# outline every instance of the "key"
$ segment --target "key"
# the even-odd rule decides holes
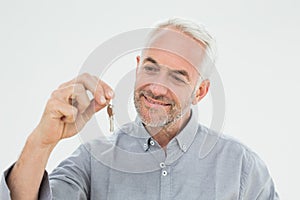
[[[111,104],[110,103],[107,107],[107,112],[109,117],[110,125],[110,132],[113,132],[114,130],[114,120],[113,105]]]

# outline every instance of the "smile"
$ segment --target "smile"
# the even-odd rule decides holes
[[[148,104],[150,106],[171,106],[171,104],[156,100],[150,97],[148,97],[144,95],[141,96],[145,98],[144,99],[147,105]]]

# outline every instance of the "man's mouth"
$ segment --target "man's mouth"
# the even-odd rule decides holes
[[[142,97],[146,100],[144,101],[150,106],[171,106],[172,104],[157,100],[143,94],[142,93]]]

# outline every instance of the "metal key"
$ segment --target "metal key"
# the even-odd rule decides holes
[[[110,125],[110,132],[113,132],[114,130],[114,120],[113,105],[111,104],[110,103],[107,107],[107,112],[109,117]]]

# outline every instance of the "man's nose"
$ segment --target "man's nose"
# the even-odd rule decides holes
[[[154,83],[152,83],[149,87],[149,88],[153,94],[153,95],[158,96],[162,95],[166,95],[168,90],[166,87],[160,84]]]

